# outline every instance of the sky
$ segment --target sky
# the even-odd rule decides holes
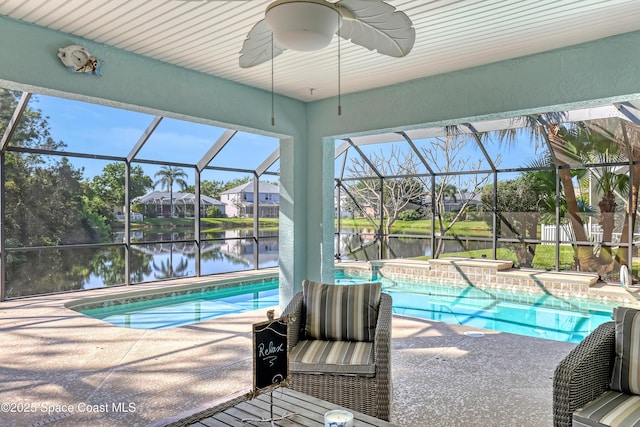
[[[147,114],[83,102],[41,95],[33,95],[28,108],[41,110],[42,114],[48,118],[52,138],[56,141],[62,141],[67,145],[63,151],[126,157],[155,117]],[[213,126],[164,117],[136,158],[191,164],[196,164],[226,129]],[[209,165],[246,169],[253,169],[278,148],[280,142],[275,138],[244,132],[238,132],[219,154]],[[84,176],[89,179],[100,173],[108,161],[77,158],[70,158],[73,164],[79,167],[84,167]],[[246,173],[227,173],[204,171],[201,179],[214,180],[229,180],[246,176]],[[148,175],[153,176],[160,166],[140,164]],[[183,168],[189,176],[189,182],[194,183],[194,172],[189,168]],[[269,170],[277,170],[277,164]]]
[[[446,160],[442,144],[443,138],[438,141],[434,138],[412,140],[427,162],[430,168],[435,172],[455,172],[479,170],[492,170],[484,154],[475,140],[467,134],[467,137],[455,139],[451,147],[445,148],[449,155]],[[533,159],[537,158],[546,151],[542,147],[538,147],[525,136],[520,136],[514,144],[503,143],[497,138],[483,140],[483,144],[491,160],[498,169],[513,169],[527,167]],[[393,153],[393,146],[397,147],[395,152],[412,152],[408,143],[401,138],[397,138],[401,141],[390,144],[372,144],[359,146],[360,150],[371,159],[388,159]],[[500,179],[512,179],[519,175],[518,173],[502,173]],[[427,168],[418,162],[417,173],[429,174]],[[348,159],[358,158],[361,156],[351,148],[348,152]],[[335,166],[336,170],[342,169],[343,156],[336,159]],[[389,167],[387,175],[399,175],[397,168]],[[398,157],[401,162],[406,158],[401,153]],[[374,163],[379,164],[385,162],[382,160]],[[347,160],[348,166],[352,160]],[[385,170],[380,172],[385,174]]]
[[[154,118],[152,115],[89,103],[42,95],[33,95],[28,107],[41,110],[43,115],[47,116],[52,138],[56,141],[62,141],[67,145],[64,151],[126,157]],[[196,163],[226,129],[208,125],[165,117],[136,157],[144,159],[191,164]],[[254,169],[279,147],[279,141],[275,138],[240,131],[209,165],[245,169]],[[498,168],[514,168],[523,167],[540,153],[529,141],[521,140],[509,147],[491,140],[485,146],[494,162],[500,157]],[[75,166],[84,168],[84,177],[90,179],[101,172],[110,161],[76,158],[69,158]],[[489,169],[482,153],[475,142],[471,141],[462,147],[460,157],[473,164],[482,161],[481,169]],[[227,180],[246,177],[247,173],[203,171],[201,180]],[[362,150],[368,155],[390,156],[393,144],[362,145]],[[153,178],[160,166],[140,164],[147,175]],[[182,168],[188,175],[188,184],[194,184],[194,171],[189,168]],[[442,156],[433,160],[433,169],[442,171]],[[427,148],[432,144],[432,140],[416,140],[416,146]],[[277,171],[280,163],[276,163],[270,170]],[[275,177],[268,176],[267,180],[275,181]],[[337,160],[336,169],[342,164]],[[350,158],[356,154],[351,150]],[[426,168],[419,170],[426,173]],[[398,144],[407,147],[406,143]]]

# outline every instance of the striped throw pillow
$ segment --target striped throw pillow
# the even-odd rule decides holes
[[[640,395],[640,310],[624,307],[618,307],[614,309],[615,331],[615,350],[616,354],[610,388],[619,392]]]
[[[324,340],[373,342],[374,338],[381,292],[381,283],[370,283],[354,285],[331,285],[305,280],[303,284],[303,301],[305,312],[305,334],[307,338]]]

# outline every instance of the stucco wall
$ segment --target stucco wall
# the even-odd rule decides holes
[[[342,96],[342,115],[338,117],[335,98],[306,104],[283,96],[275,96],[276,124],[271,126],[271,95],[267,92],[173,66],[64,34],[0,17],[0,86],[78,99],[97,99],[104,104],[120,106],[124,104],[144,112],[200,121],[281,138],[281,203],[280,226],[281,304],[287,301],[300,287],[303,278],[331,280],[333,272],[333,165],[334,137],[403,129],[566,109],[608,102],[639,98],[640,32],[630,33],[572,47],[418,80],[378,89]],[[104,59],[103,77],[70,74],[56,57],[58,48],[74,43],[83,44],[98,57]]]

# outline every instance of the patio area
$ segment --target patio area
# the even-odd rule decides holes
[[[0,425],[20,426],[144,426],[206,408],[213,402],[239,391],[247,391],[252,387],[251,324],[266,319],[265,309],[224,317],[184,327],[161,330],[140,330],[119,328],[64,308],[64,302],[114,292],[119,293],[133,290],[123,288],[54,295],[4,302],[0,315],[0,331],[4,339],[0,356],[0,380],[4,385],[1,395]],[[394,402],[391,421],[401,426],[539,426],[552,424],[551,389],[553,371],[557,363],[573,348],[572,344],[487,331],[482,335],[464,333],[478,329],[398,316],[393,317],[393,368]],[[164,283],[135,286],[135,290],[171,285]]]
[[[546,3],[525,0],[517,2],[397,2],[398,10],[409,17],[411,55],[391,59],[350,41],[348,27],[320,51],[282,53],[272,38],[261,69],[244,67],[244,42],[274,0],[88,2],[84,0],[6,0],[0,2],[0,41],[0,83],[0,334],[0,426],[153,426],[203,409],[252,385],[252,324],[265,319],[265,309],[166,330],[123,329],[64,308],[70,300],[169,286],[178,281],[152,282],[161,278],[189,276],[189,283],[208,281],[221,272],[279,266],[279,290],[286,300],[304,279],[329,280],[335,259],[438,258],[445,254],[518,260],[518,265],[550,272],[491,272],[492,278],[544,289],[557,271],[590,272],[607,282],[631,285],[638,282],[637,191],[640,186],[640,55],[640,2],[554,1],[551,21]],[[543,426],[552,424],[552,377],[556,365],[576,345],[398,316],[393,321],[392,363],[394,399],[391,421],[401,426]],[[251,178],[253,218],[244,224],[216,223],[221,209],[202,212],[202,195],[212,197],[246,174]],[[158,186],[169,193],[169,215],[178,190],[194,194],[193,218],[146,218],[139,228],[131,219],[140,207],[130,202]],[[424,222],[393,228],[384,201],[399,206],[384,183],[421,190],[407,197],[406,219]],[[278,182],[278,220],[260,218],[260,182]],[[559,285],[563,294],[610,294],[588,278]],[[370,162],[377,157],[411,166],[394,169]],[[71,52],[82,52],[83,68],[68,67]],[[380,200],[353,196],[365,183]],[[593,239],[591,221],[601,218],[602,238]],[[446,267],[455,278],[472,274],[455,264]],[[554,234],[542,238],[537,231],[541,223],[553,226]],[[574,236],[562,238],[558,227],[570,221]],[[592,250],[560,255],[569,244]],[[360,15],[347,7],[359,1],[341,1],[349,18]],[[123,217],[123,224],[108,218],[107,206]],[[488,268],[477,267],[478,280],[487,283]],[[397,18],[393,4],[373,2]],[[545,186],[530,173],[549,172]],[[590,179],[575,186],[572,170]],[[184,188],[173,188],[174,178],[185,177]],[[597,207],[585,225],[587,206]],[[104,288],[69,294],[67,289]],[[485,188],[484,212],[477,211]],[[106,287],[146,282],[132,287]],[[617,274],[623,264],[629,274]]]

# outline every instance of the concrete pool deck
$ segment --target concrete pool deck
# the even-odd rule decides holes
[[[117,293],[170,285],[165,283],[35,297],[0,303],[0,327],[2,343],[0,354],[0,426],[143,426],[200,408],[234,393],[249,390],[252,384],[251,332],[252,324],[266,319],[266,309],[215,319],[184,327],[160,330],[124,329],[80,314],[64,307],[67,302],[113,292]],[[394,390],[393,422],[402,426],[543,426],[552,424],[551,393],[552,377],[556,364],[576,345],[394,315],[392,367]],[[464,334],[469,331],[483,331],[484,335]]]

